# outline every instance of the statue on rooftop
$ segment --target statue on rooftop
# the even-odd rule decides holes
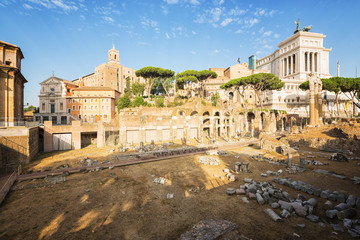
[[[312,25],[310,25],[306,27],[305,26],[302,30],[300,27],[300,19],[299,17],[297,22],[296,20],[295,23],[297,26],[295,31],[294,32],[295,35],[296,33],[301,31],[308,32],[312,29]]]
[[[294,30],[294,34],[295,34],[300,31],[301,31],[300,26],[300,19],[299,17],[297,22],[296,20],[295,23],[297,26],[295,32]]]
[[[305,27],[303,29],[304,32],[308,32],[312,29],[312,25]]]

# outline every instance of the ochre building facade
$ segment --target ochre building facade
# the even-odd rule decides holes
[[[21,61],[24,57],[22,51],[18,46],[1,41],[0,42],[0,126],[16,126],[24,124],[23,108],[24,96],[24,85],[27,81],[21,72]]]

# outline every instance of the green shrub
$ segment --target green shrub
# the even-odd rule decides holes
[[[217,102],[217,101],[220,97],[218,92],[217,91],[215,95],[214,93],[211,97],[211,102],[212,106],[216,106]]]
[[[165,106],[164,103],[164,98],[160,97],[162,98],[156,98],[155,101],[155,105],[157,108],[161,108]]]
[[[201,100],[201,104],[205,106],[206,106],[206,101],[205,100]]]
[[[147,106],[147,102],[145,102],[142,96],[139,96],[135,97],[135,98],[131,105],[134,107],[145,106]]]
[[[124,96],[119,98],[117,102],[118,111],[119,110],[124,108],[128,108],[130,106],[131,102],[129,97],[126,93]]]

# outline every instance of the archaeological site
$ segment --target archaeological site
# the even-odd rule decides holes
[[[42,44],[41,51],[50,53],[44,59],[49,62],[36,62],[39,44],[20,41],[22,47],[0,40],[0,240],[21,239],[152,239],[211,240],[290,239],[360,239],[360,77],[346,77],[340,76],[340,61],[336,64],[337,76],[331,75],[334,59],[330,59],[331,48],[324,47],[335,43],[334,34],[313,33],[312,25],[300,27],[300,18],[296,22],[295,31],[280,21],[276,21],[277,30],[255,29],[260,20],[288,12],[254,7],[252,2],[245,11],[236,6],[229,9],[235,1],[206,1],[214,9],[196,13],[204,1],[159,1],[161,12],[149,3],[124,1],[118,11],[114,2],[94,7],[85,1],[23,1],[19,17],[35,17],[29,12],[47,10],[59,17],[54,25],[41,30],[49,35],[51,29],[67,19],[76,11],[82,12],[72,19],[66,37],[72,39],[71,44],[58,35]],[[190,23],[207,24],[215,31],[237,24],[239,28],[235,30],[237,52],[249,57],[244,62],[225,47],[229,31],[219,34],[201,35],[205,29],[189,30],[180,24],[160,36],[165,26],[147,17],[134,14],[145,6],[147,13],[153,12],[168,17],[168,25],[177,18],[166,15],[176,6],[182,9],[182,18],[189,18],[188,13],[199,17]],[[210,66],[203,70],[193,70],[201,50],[190,50],[199,43],[194,38],[202,36],[200,45],[216,44],[215,38],[224,46],[215,50],[206,50],[201,59]],[[93,15],[86,13],[89,9],[102,18],[86,27],[74,27],[92,19]],[[146,65],[160,62],[169,68],[192,66],[187,70],[178,71]],[[113,39],[112,47],[103,48],[97,42],[90,45],[86,42],[101,38],[103,43]],[[40,75],[35,83],[29,68],[53,74]],[[186,64],[180,63],[182,42],[186,43]],[[24,99],[34,93],[38,106],[29,105]],[[0,4],[0,12],[10,6],[15,7],[15,0]],[[124,26],[129,12],[136,15],[129,26]],[[92,54],[106,58],[106,62],[90,60]],[[21,66],[25,55],[29,56],[30,65]],[[155,37],[138,37],[151,31],[155,32]],[[105,23],[117,28],[109,34]],[[124,66],[123,62],[135,65],[137,70]],[[124,16],[124,22],[119,23],[114,16]],[[145,48],[157,49],[155,53],[145,53]],[[178,43],[169,50],[167,46],[180,39]],[[59,58],[62,63],[52,63],[52,58]],[[219,61],[227,67],[215,66]],[[83,44],[87,51],[80,54]],[[230,55],[235,61],[226,62]],[[251,48],[246,36],[255,47]],[[257,59],[255,53],[264,57]]]

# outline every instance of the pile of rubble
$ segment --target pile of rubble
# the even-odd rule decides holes
[[[260,175],[263,177],[272,176],[276,176],[280,175],[283,171],[281,169],[275,172],[270,170],[266,171],[266,173],[261,173]]]
[[[319,161],[313,160],[305,160],[306,164],[311,165],[321,166],[325,165],[329,165],[329,163]]]
[[[320,169],[316,169],[312,171],[315,172],[327,175],[338,178],[343,180],[347,178],[346,176],[330,172],[326,170]]]
[[[283,218],[287,218],[293,215],[304,217],[313,222],[320,223],[320,218],[314,214],[314,209],[319,204],[315,198],[308,199],[303,195],[299,193],[295,199],[288,193],[280,188],[276,188],[274,184],[267,182],[256,182],[252,179],[246,177],[244,180],[245,184],[236,189],[232,188],[227,188],[226,193],[229,195],[241,195],[248,196],[241,199],[246,203],[249,203],[248,198],[256,200],[260,205],[269,204],[272,208],[265,209],[265,212],[275,221],[282,221]],[[356,211],[354,208],[360,208],[360,198],[356,197],[353,195],[348,196],[339,192],[332,192],[328,190],[323,191],[301,181],[293,181],[290,179],[274,178],[275,182],[283,185],[328,199],[328,201],[324,204],[323,209],[326,210],[326,216],[332,219],[336,217],[340,220],[344,220],[344,225],[352,236],[360,237],[360,229],[359,220],[352,220],[350,219],[356,217]],[[342,227],[337,224],[332,224],[334,231],[343,231]],[[341,203],[334,207],[331,201],[337,201]],[[273,210],[278,208],[282,209],[279,215]],[[305,224],[297,224],[301,227],[305,227]]]
[[[203,164],[204,165],[218,165],[220,164],[220,160],[218,158],[214,157],[204,156],[200,156],[199,159],[199,163]]]
[[[82,159],[81,158],[80,162],[82,165],[83,166],[92,166],[98,164],[97,160],[92,160],[87,157],[86,157]]]
[[[347,203],[351,206],[355,206],[355,207],[360,209],[360,197],[356,197],[353,195],[347,196],[347,194],[339,192],[340,191],[322,190],[321,188],[317,188],[300,180],[294,181],[289,178],[274,178],[275,182],[292,188],[298,190],[305,192],[311,195],[319,196],[320,197],[331,201],[335,201],[341,203]]]
[[[350,160],[343,154],[339,153],[335,153],[331,155],[329,159],[329,160],[334,161],[343,162],[347,162]]]
[[[208,220],[203,220],[193,226],[191,230],[187,232],[182,234],[180,237],[181,240],[190,240],[201,239],[205,240],[222,239],[247,239],[239,234],[238,230],[239,226],[236,224],[225,220],[211,219],[206,219]]]
[[[298,172],[303,172],[305,171],[305,167],[306,161],[304,158],[300,158],[300,164],[299,166],[295,164],[292,163],[292,154],[288,154],[288,159],[287,161],[283,159],[281,160],[276,160],[272,157],[263,157],[263,155],[261,154],[256,155],[258,156],[252,156],[252,159],[262,162],[267,162],[274,165],[280,165],[285,166],[287,167],[285,171],[291,174],[294,174]]]

